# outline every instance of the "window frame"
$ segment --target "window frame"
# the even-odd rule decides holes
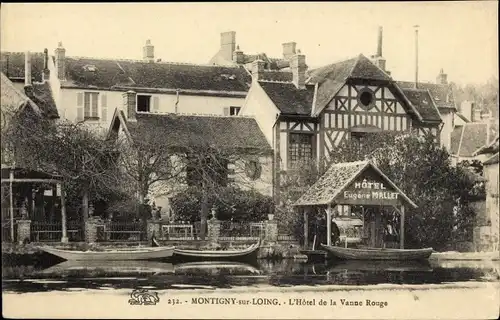
[[[357,100],[360,107],[366,110],[369,110],[373,108],[375,104],[376,98],[374,91],[367,87],[365,87],[358,91]],[[371,98],[370,102],[366,105],[363,103],[361,97],[365,94],[369,94]]]
[[[150,94],[137,94],[136,97],[136,108],[135,108],[137,113],[151,113],[152,107],[152,100],[153,96]],[[139,108],[139,97],[149,97],[149,110],[147,111],[139,111],[138,106]]]
[[[241,112],[241,107],[237,106],[230,106],[229,109],[229,115],[231,116],[235,116],[239,115],[240,110]],[[233,110],[234,110],[238,111],[234,114],[233,115]]]
[[[94,91],[84,91],[83,94],[83,119],[84,121],[93,120],[100,120],[101,107],[100,100],[100,92]],[[87,104],[86,105],[87,97],[89,97],[89,111],[88,109],[89,115],[87,116],[86,108]],[[92,114],[92,105],[95,100],[95,115]]]
[[[288,168],[294,168],[296,165],[306,161],[309,163],[315,161],[315,134],[311,132],[312,133],[306,132],[288,132],[288,146],[287,151],[288,159],[287,163]],[[292,140],[294,136],[307,137],[310,143],[307,144],[299,142],[297,151],[293,153],[292,147],[298,143],[293,143],[292,144]],[[310,145],[310,157],[306,159],[304,152],[303,147],[309,145]],[[295,156],[298,159],[294,159]]]

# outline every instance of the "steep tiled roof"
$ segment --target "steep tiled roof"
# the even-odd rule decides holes
[[[299,91],[293,83],[273,82],[259,81],[259,84],[279,110],[280,110],[282,114],[297,115],[310,115],[314,94],[314,86],[308,84],[305,89]]]
[[[18,90],[14,85],[11,80],[8,79],[7,76],[0,72],[0,104],[3,111],[16,111],[27,103],[30,105],[35,112],[40,113],[40,109],[32,100],[27,97],[25,93]]]
[[[486,154],[491,153],[498,152],[499,150],[499,136],[497,133],[497,135],[490,143],[485,145],[476,151],[474,155]]]
[[[277,71],[262,71],[264,72],[259,72],[259,80],[271,81],[288,82],[292,82],[293,78],[293,76],[291,72]]]
[[[481,148],[492,143],[498,134],[498,122],[493,121],[489,123],[483,122],[475,122],[467,123],[463,126],[457,128],[452,132],[451,141],[452,148],[451,149],[451,154],[462,157],[473,157],[476,152]],[[454,148],[458,145],[458,148]]]
[[[31,95],[25,88],[25,93],[30,97],[32,101],[36,103],[42,112],[45,117],[52,118],[59,118],[57,107],[55,103],[49,83],[45,82],[46,83],[33,83],[32,87],[33,91]]]
[[[315,115],[319,114],[341,88],[349,78],[354,79],[365,79],[385,81],[392,81],[391,77],[371,62],[368,58],[361,54],[359,56],[332,64],[313,70],[308,73],[309,78],[306,83],[319,85],[313,114]]]
[[[311,83],[321,83],[328,79],[337,82],[344,82],[348,78],[354,78],[390,81],[391,77],[384,72],[370,61],[368,58],[361,54],[356,57],[345,60],[335,63],[310,71],[308,82]]]
[[[2,51],[0,54],[1,68],[1,72],[5,74],[9,79],[14,80],[24,80],[25,74],[25,52],[10,52]],[[31,57],[32,77],[32,81],[42,82],[42,73],[44,65],[44,54],[40,52],[30,52]]]
[[[359,176],[363,172],[370,169],[375,170],[381,177],[387,183],[400,193],[402,197],[412,206],[417,206],[375,166],[370,161],[356,161],[358,162],[353,162],[333,164],[324,175],[319,178],[317,182],[312,185],[297,201],[295,205],[299,206],[312,205],[325,205],[334,202],[335,198]]]
[[[247,92],[251,77],[242,67],[215,66],[173,63],[135,61],[129,60],[113,60],[82,58],[66,58],[67,80],[62,86],[77,87],[89,87],[110,88],[114,86],[162,89],[177,89],[232,92]]]
[[[133,140],[140,139],[145,135],[151,135],[152,132],[158,139],[158,143],[166,144],[170,147],[174,148],[205,147],[213,147],[223,149],[239,149],[252,150],[264,152],[273,152],[270,146],[254,118],[240,117],[204,116],[173,114],[136,114],[137,122],[127,121],[127,128]]]
[[[432,99],[428,90],[422,89],[401,89],[405,95],[417,110],[422,117],[424,121],[441,121],[441,117],[436,105],[434,104],[434,100]]]
[[[456,109],[453,91],[451,86],[447,84],[440,84],[420,82],[416,85],[418,89],[424,89],[429,91],[436,104],[438,108],[449,108]],[[397,81],[397,84],[403,89],[414,88],[416,83],[408,81]]]
[[[327,80],[330,80],[338,82],[344,82],[349,76],[353,68],[357,61],[357,57],[345,60],[315,69],[308,72],[309,79],[308,80],[309,83],[317,83],[321,84]]]
[[[319,178],[317,182],[312,185],[299,199],[296,203],[296,205],[318,205],[331,203],[333,200],[350,181],[354,179],[357,174],[366,166],[367,162],[363,161],[355,162],[335,164],[331,165],[331,166],[324,175]]]

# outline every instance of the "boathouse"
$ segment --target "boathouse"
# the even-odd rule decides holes
[[[310,238],[308,222],[313,215],[326,215],[327,245],[332,245],[332,223],[340,229],[340,236],[338,240],[346,246],[351,245],[362,245],[379,248],[386,247],[397,247],[404,248],[405,242],[404,235],[405,207],[417,208],[416,204],[399,188],[374,164],[370,161],[359,161],[345,163],[333,164],[323,176],[315,183],[298,199],[294,205],[304,216],[304,247],[308,248]]]

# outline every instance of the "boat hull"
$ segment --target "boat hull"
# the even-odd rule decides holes
[[[258,257],[257,256],[257,251],[259,248],[259,242],[245,249],[241,250],[189,250],[176,248],[174,251],[174,255],[173,258],[184,261],[203,261],[226,260],[246,260]]]
[[[139,249],[127,250],[105,251],[81,251],[63,250],[50,247],[39,247],[39,249],[48,253],[59,257],[66,260],[75,261],[112,261],[135,260],[140,260],[161,259],[171,257],[174,251],[174,247],[143,248]]]
[[[321,245],[329,254],[337,258],[347,260],[397,260],[401,261],[418,260],[427,260],[433,252],[433,248],[415,249],[397,249],[367,248],[359,249],[339,247],[333,246]]]

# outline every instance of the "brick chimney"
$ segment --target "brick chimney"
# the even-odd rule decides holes
[[[257,59],[258,60],[253,61],[251,65],[251,71],[253,79],[254,80],[259,80],[260,74],[260,73],[264,71],[265,67],[265,62],[261,60]]]
[[[230,32],[225,32],[221,33],[221,45],[220,52],[224,59],[228,61],[232,61],[233,59],[233,52],[235,51],[236,47],[236,32],[234,31],[228,31]]]
[[[241,51],[239,46],[237,46],[235,52],[234,50],[232,58],[233,62],[234,62],[238,64],[243,64],[244,62],[244,54],[242,50]]]
[[[127,117],[127,121],[136,121],[136,105],[137,97],[136,92],[130,90],[122,94],[123,98],[123,110],[124,110]]]
[[[28,51],[26,51],[25,54],[25,86],[32,85],[32,72],[31,57],[31,53]]]
[[[481,120],[481,107],[477,104],[473,104],[472,109],[471,121],[474,122],[480,122]]]
[[[380,25],[378,29],[377,49],[376,54],[372,56],[372,60],[374,64],[384,71],[386,71],[386,60],[383,56],[382,54],[383,50],[383,29]]]
[[[60,80],[65,80],[65,53],[66,51],[61,42],[58,43],[58,48],[55,49],[55,66],[57,74],[57,78]]]
[[[28,50],[25,53],[25,79],[24,92],[28,98],[33,98],[34,93],[33,91],[32,78],[32,71],[31,54]]]
[[[292,72],[292,74],[293,82],[298,89],[305,89],[305,73],[307,68],[305,60],[305,55],[301,54],[300,50],[298,50],[297,54],[293,55],[290,59],[290,68]]]
[[[447,79],[447,73],[446,75],[441,67],[440,72],[436,79],[436,83],[439,84],[448,84]]]
[[[48,81],[50,78],[50,71],[48,67],[48,61],[49,59],[48,50],[46,47],[44,50],[44,67],[42,73],[43,82]]]
[[[147,39],[146,42],[145,46],[143,48],[143,60],[150,62],[154,62],[154,47],[151,43],[151,40]]]
[[[287,60],[289,60],[292,56],[296,54],[296,42],[288,42],[282,44],[283,50],[283,58]]]

